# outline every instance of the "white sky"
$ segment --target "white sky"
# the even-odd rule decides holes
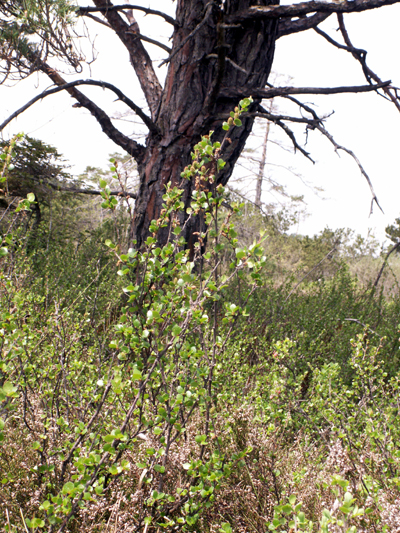
[[[300,154],[294,156],[272,144],[268,148],[268,162],[292,168],[311,184],[324,189],[324,201],[286,170],[278,171],[271,165],[267,170],[273,178],[285,184],[291,194],[304,194],[310,216],[296,228],[301,233],[315,234],[327,226],[333,228],[348,227],[365,236],[371,227],[377,237],[384,240],[384,227],[400,215],[400,154],[399,143],[400,115],[392,104],[373,94],[314,96],[305,97],[302,101],[313,102],[321,114],[335,112],[325,125],[337,142],[353,150],[370,176],[385,214],[374,207],[374,214],[369,217],[371,195],[367,184],[353,160],[344,152],[338,157],[328,141],[317,132],[310,132],[307,149],[317,162],[314,166]],[[10,124],[2,134],[6,139],[19,130],[55,146],[73,166],[73,172],[82,172],[87,165],[106,167],[109,152],[121,151],[102,132],[97,123],[86,110],[72,108],[73,101],[68,95],[59,93],[36,104]],[[281,38],[277,43],[273,71],[284,76],[291,76],[293,86],[326,86],[366,84],[360,67],[346,52],[335,49],[313,31]],[[400,17],[400,5],[394,5],[359,14],[345,15],[345,21],[354,45],[368,50],[368,64],[383,80],[390,79],[395,85],[400,86],[400,33],[397,28]],[[138,104],[143,104],[144,100],[124,48],[108,29],[88,23],[92,38],[99,33],[95,43],[99,59],[82,73],[67,80],[90,78],[111,82]],[[11,88],[0,86],[0,122],[35,95],[51,85],[47,79],[39,80],[33,76]],[[170,27],[158,18],[136,14],[142,33],[168,43]],[[122,112],[127,108],[121,103],[114,103],[114,95],[99,88],[81,88],[84,92],[109,113]],[[135,0],[137,4],[173,14],[174,6],[169,0]],[[332,16],[322,25],[323,29],[339,40],[336,17]],[[156,66],[165,55],[161,49],[149,45],[148,49],[155,61],[157,74],[164,75]],[[129,135],[138,130],[136,125],[125,121],[117,121],[116,126]],[[262,200],[268,203],[275,199],[266,191]],[[284,138],[274,128],[272,138],[279,139]],[[304,139],[303,131],[297,129],[299,142]],[[283,112],[285,107],[277,102]]]

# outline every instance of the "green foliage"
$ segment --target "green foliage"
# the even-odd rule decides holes
[[[223,164],[224,142],[214,144],[211,132],[193,148],[192,161],[181,179],[192,179],[196,186],[191,205],[186,208],[189,217],[203,216],[206,224],[190,257],[179,222],[184,208],[181,187],[166,187],[162,215],[151,223],[150,235],[141,251],[125,246],[130,219],[120,206],[111,202],[109,173],[99,175],[105,219],[78,199],[57,194],[43,210],[43,222],[35,231],[24,230],[35,197],[21,199],[19,212],[11,214],[2,236],[0,263],[0,492],[6,531],[43,530],[98,533],[109,527],[151,533],[159,531],[240,532],[278,531],[341,532],[393,531],[400,497],[399,348],[399,298],[361,287],[341,258],[333,268],[305,278],[276,276],[271,241],[288,243],[291,238],[263,221],[266,238],[246,240],[236,224],[247,207],[229,198],[232,210],[224,208],[228,197],[215,178]],[[327,231],[313,239],[292,238],[304,252],[304,270],[327,253],[338,235]],[[1,158],[3,177],[18,165],[17,150],[9,148]],[[159,247],[158,232],[168,231],[168,244]],[[112,161],[112,175],[117,175],[119,166]],[[209,243],[205,254],[201,255],[202,242]]]
[[[68,0],[6,0],[0,4],[0,68],[4,79],[24,78],[33,72],[21,59],[23,55],[33,63],[39,60],[45,61],[52,56],[64,61],[74,69],[78,69],[81,58],[74,42],[71,37],[71,27],[74,22],[75,3]],[[47,43],[45,45],[37,43]]]
[[[2,178],[5,182],[4,193],[0,195],[0,201],[2,205],[7,205],[7,197],[23,197],[30,193],[34,193],[39,203],[44,204],[48,204],[55,188],[63,181],[68,180],[71,185],[73,183],[70,175],[66,172],[60,155],[55,148],[29,136],[23,136],[13,147],[14,162],[8,170],[7,180]],[[7,154],[9,143],[5,142],[0,142],[0,147],[6,149],[3,155]]]

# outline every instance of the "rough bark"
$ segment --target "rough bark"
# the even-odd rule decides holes
[[[223,11],[216,5],[198,0],[179,0],[177,7],[177,26],[174,32],[171,59],[158,113],[154,120],[160,131],[160,135],[149,134],[144,161],[139,165],[140,187],[135,208],[134,235],[139,247],[147,237],[150,220],[157,218],[162,207],[165,186],[169,181],[184,188],[184,196],[186,203],[190,200],[193,184],[189,182],[182,183],[180,175],[185,166],[191,161],[191,150],[202,135],[214,129],[213,140],[221,140],[225,132],[221,128],[221,116],[228,114],[237,104],[237,98],[221,97],[221,90],[246,87],[249,97],[253,89],[265,86],[272,64],[278,22],[261,20],[226,28],[225,19],[237,11],[255,4],[254,0],[239,0],[226,2]],[[225,185],[251,131],[254,118],[243,119],[243,127],[234,130],[224,156],[227,163],[218,181]],[[189,241],[200,221],[194,221],[191,226],[187,225],[185,237]],[[261,0],[257,5],[271,5],[270,0]],[[191,38],[184,42],[191,32],[195,32]]]

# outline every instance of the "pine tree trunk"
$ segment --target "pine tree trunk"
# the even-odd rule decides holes
[[[221,95],[221,91],[231,88],[245,88],[250,97],[252,89],[264,87],[267,81],[273,60],[277,26],[275,20],[243,23],[235,27],[224,25],[224,16],[232,14],[251,5],[268,5],[274,3],[269,0],[226,0],[223,12],[210,2],[203,0],[178,0],[176,19],[179,25],[174,30],[172,55],[176,52],[171,59],[161,101],[155,120],[161,134],[149,133],[144,161],[139,165],[140,187],[135,208],[133,233],[139,248],[148,236],[149,223],[158,217],[162,208],[165,185],[169,182],[184,189],[184,197],[186,204],[190,201],[193,184],[189,182],[182,183],[180,175],[184,168],[191,160],[191,151],[202,135],[214,130],[213,141],[223,139],[222,121],[239,102]],[[248,117],[242,120],[243,126],[232,131],[231,140],[223,156],[227,164],[218,179],[220,183],[226,184],[250,134],[254,118]],[[186,241],[190,239],[200,221],[194,221],[191,227],[186,227]],[[181,47],[181,43],[196,28],[195,34]],[[252,109],[256,109],[259,102],[255,100]],[[167,237],[160,236],[161,241]]]

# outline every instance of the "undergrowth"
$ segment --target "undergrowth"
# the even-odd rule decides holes
[[[139,532],[148,533],[181,531],[214,532],[400,532],[399,449],[399,299],[359,285],[344,265],[332,278],[297,285],[293,279],[278,285],[269,281],[262,268],[266,263],[261,237],[248,247],[239,248],[231,211],[224,208],[224,188],[218,184],[218,170],[224,166],[223,151],[231,127],[240,126],[240,115],[250,103],[246,98],[232,114],[224,143],[212,143],[212,133],[194,147],[192,164],[181,176],[197,184],[188,217],[203,217],[205,223],[191,256],[181,235],[182,190],[168,185],[161,217],[153,222],[143,250],[125,249],[115,239],[112,223],[79,237],[46,239],[46,232],[29,232],[30,210],[35,199],[31,196],[19,202],[17,211],[2,214],[0,293],[0,470],[1,530],[9,532]],[[102,183],[104,207],[114,210],[114,224],[124,223],[106,183]],[[6,181],[13,150],[3,157],[2,181]],[[168,243],[160,246],[157,239],[160,230],[169,232]],[[232,205],[236,217],[242,206]],[[200,253],[207,240],[207,253]]]

